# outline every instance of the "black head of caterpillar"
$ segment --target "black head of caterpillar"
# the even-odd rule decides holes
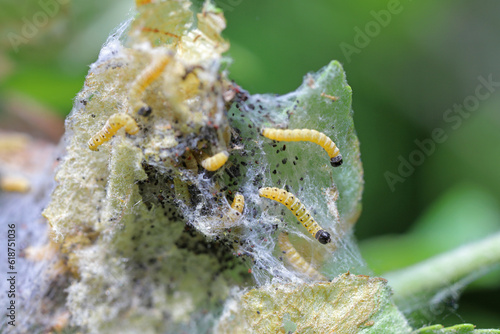
[[[322,244],[326,244],[331,242],[331,237],[330,233],[324,230],[320,230],[316,233],[315,238]]]
[[[139,113],[137,114],[144,117],[148,117],[152,112],[152,108],[148,106],[144,106],[140,108],[137,113]]]
[[[331,158],[331,160],[330,161],[332,166],[335,167],[341,166],[343,163],[343,159],[341,155],[340,154],[335,157]]]

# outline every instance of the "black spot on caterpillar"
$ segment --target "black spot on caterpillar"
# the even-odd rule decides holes
[[[311,235],[317,239],[320,243],[325,244],[331,242],[331,238],[330,233],[321,228],[301,202],[294,195],[283,189],[266,187],[259,189],[259,196],[271,199],[284,205],[295,215],[298,220],[308,231]]]
[[[121,113],[117,113],[110,116],[110,117],[102,129],[89,139],[88,144],[89,149],[96,151],[98,150],[97,147],[110,139],[120,128],[125,127],[126,132],[132,135],[136,134],[140,130],[136,122],[132,117],[127,114]]]
[[[269,128],[264,128],[261,132],[262,135],[267,138],[278,141],[307,141],[312,142],[321,146],[329,155],[331,164],[333,167],[337,167],[341,165],[343,161],[338,149],[336,145],[329,137],[322,133],[315,130],[305,129],[286,130]]]

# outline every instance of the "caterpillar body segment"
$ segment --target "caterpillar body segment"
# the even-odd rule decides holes
[[[244,196],[240,193],[236,193],[232,205],[231,203],[231,208],[235,210],[240,214],[244,213],[243,212],[244,206]]]
[[[279,234],[278,241],[279,247],[282,252],[289,263],[298,271],[308,276],[312,279],[316,280],[327,281],[328,279],[320,273],[308,262],[302,257],[294,247],[290,241],[287,232],[282,232]]]
[[[283,130],[284,129],[263,128],[261,134],[265,137],[273,140],[282,141],[308,141],[319,145],[326,151],[330,158],[331,166],[336,167],[341,166],[343,161],[338,148],[334,142],[329,137],[322,133],[315,130],[307,129],[297,129],[291,130],[287,129]]]
[[[98,146],[102,145],[105,142],[110,140],[112,136],[116,134],[116,133],[120,128],[125,127],[125,131],[129,134],[132,135],[136,134],[139,130],[139,128],[136,122],[132,117],[127,114],[123,113],[117,113],[110,116],[110,117],[102,129],[89,139],[88,144],[89,149],[96,151],[98,150]]]
[[[243,213],[244,207],[244,197],[241,193],[236,193],[236,194],[231,205],[231,209],[223,218],[223,222],[225,225],[225,227],[230,227],[234,225],[234,224]]]
[[[163,53],[162,55],[156,56],[152,63],[147,67],[141,73],[133,82],[129,90],[129,99],[131,102],[133,107],[133,111],[139,114],[144,116],[148,116],[151,112],[151,108],[145,104],[142,100],[142,96],[147,87],[162,74],[165,68],[169,63],[172,57]]]
[[[259,188],[259,196],[274,200],[286,206],[296,217],[303,226],[307,229],[309,233],[321,243],[326,244],[331,242],[331,238],[330,233],[321,228],[301,202],[292,194],[283,189],[279,189],[274,187]]]
[[[229,155],[227,151],[223,151],[219,153],[218,153],[213,156],[202,161],[201,164],[203,168],[209,171],[215,171],[217,170],[225,164],[228,159]]]

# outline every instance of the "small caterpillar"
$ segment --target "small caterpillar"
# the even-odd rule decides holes
[[[289,240],[287,232],[280,232],[278,239],[278,243],[281,250],[285,257],[292,266],[297,270],[305,274],[314,280],[318,280],[327,281],[327,278],[320,273],[309,263],[303,258],[293,246]]]
[[[237,226],[238,219],[242,216],[244,208],[244,197],[241,193],[236,193],[235,195],[230,209],[225,212],[220,212],[208,219],[213,221],[214,227],[216,228],[231,229]]]
[[[141,73],[134,81],[131,85],[129,92],[129,99],[133,106],[134,111],[140,115],[147,116],[151,113],[151,108],[145,104],[142,100],[142,95],[148,86],[161,75],[161,74],[172,58],[168,55],[163,54],[154,59],[152,63],[147,67]]]
[[[227,151],[223,151],[219,153],[218,153],[211,157],[206,159],[201,162],[202,167],[209,171],[215,171],[217,170],[225,164],[228,159],[229,155]]]
[[[244,205],[244,196],[240,193],[236,193],[232,205],[231,203],[231,208],[235,210],[241,214],[243,213]]]
[[[336,101],[338,100],[338,97],[326,94],[323,91],[320,95],[320,96],[325,97],[335,102]]]
[[[315,130],[305,129],[286,130],[269,128],[263,128],[261,134],[265,137],[273,140],[282,141],[307,141],[312,142],[321,146],[328,154],[331,160],[330,161],[332,166],[335,167],[342,165],[343,161],[338,149],[336,145],[329,137],[322,133]]]
[[[299,221],[308,231],[315,238],[322,244],[326,244],[331,242],[331,238],[330,233],[321,228],[301,202],[292,194],[283,189],[266,187],[259,189],[259,196],[271,199],[279,202],[287,207],[296,217]]]
[[[231,210],[228,211],[226,215],[222,217],[222,221],[224,225],[224,227],[228,228],[232,226],[234,226],[234,224],[243,213],[244,205],[244,197],[241,193],[236,193],[234,197],[233,201],[231,205]]]
[[[122,113],[117,113],[110,116],[110,117],[102,129],[89,139],[88,144],[89,149],[95,151],[99,150],[96,148],[110,139],[120,128],[125,127],[126,132],[132,135],[136,134],[139,130],[137,124],[134,119],[130,116],[126,114]]]
[[[0,176],[0,189],[1,191],[12,192],[17,192],[24,193],[29,191],[31,187],[30,188],[30,183],[28,179],[20,176]]]

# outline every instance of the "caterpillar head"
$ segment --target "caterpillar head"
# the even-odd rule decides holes
[[[331,242],[331,238],[330,233],[324,230],[320,230],[316,233],[315,238],[322,244],[326,244]]]
[[[341,165],[342,165],[343,162],[342,157],[339,153],[338,155],[332,158],[331,159],[331,164],[333,167],[337,167]]]

